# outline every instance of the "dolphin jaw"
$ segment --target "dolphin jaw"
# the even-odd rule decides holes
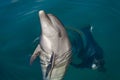
[[[46,35],[47,36],[51,36],[49,37],[53,36],[57,35],[55,34],[59,35],[60,31],[58,28],[57,26],[56,28],[56,24],[55,26],[52,20],[53,19],[55,18],[50,19],[52,18],[49,18],[54,15],[50,14],[47,14],[42,10],[40,11],[39,12],[40,21],[41,23],[42,33]]]

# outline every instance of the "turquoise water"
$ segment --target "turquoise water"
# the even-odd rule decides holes
[[[104,73],[87,69],[77,69],[71,66],[70,65],[65,76],[64,80],[120,80],[120,57],[119,59],[120,53],[120,22],[120,1],[118,0],[31,0],[27,1],[23,0],[1,0],[0,3],[0,80],[42,80],[41,71],[39,62],[39,58],[34,62],[32,66],[30,66],[29,61],[29,59],[35,48],[38,43],[37,41],[33,41],[40,35],[40,25],[39,21],[38,12],[40,10],[44,10],[48,13],[51,13],[55,15],[62,21],[66,28],[69,27],[75,28],[75,29],[79,30],[83,27],[89,24],[93,26],[93,33],[92,31],[93,36],[100,46],[103,48],[104,52],[105,62],[106,60],[105,67],[107,68],[107,72]],[[79,42],[79,38],[77,35],[73,35],[76,37],[72,37]]]

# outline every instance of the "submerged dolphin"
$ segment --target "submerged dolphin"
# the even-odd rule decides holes
[[[68,65],[70,61],[71,55],[71,46],[70,42],[68,38],[68,36],[65,29],[64,28],[64,27],[60,21],[53,15],[51,14],[46,14],[42,9],[39,13],[39,17],[40,17],[42,33],[41,34],[40,42],[34,52],[32,56],[31,55],[30,64],[32,64],[32,63],[36,58],[38,56],[40,57],[40,61],[42,69],[43,76],[43,80],[62,80]]]
[[[101,71],[105,71],[104,65],[105,63],[104,59],[103,50],[100,46],[95,40],[93,36],[91,31],[92,27],[90,26],[86,26],[88,27],[85,27],[80,30],[81,34],[80,34],[82,38],[82,42],[84,42],[80,45],[82,45],[82,48],[79,54],[78,53],[78,57],[83,61],[79,64],[76,64],[72,62],[71,61],[71,65],[72,65],[77,68],[88,68]]]

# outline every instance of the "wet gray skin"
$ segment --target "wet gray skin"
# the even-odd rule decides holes
[[[42,31],[40,39],[40,42],[36,48],[32,56],[31,55],[30,64],[32,64],[32,63],[37,57],[38,55],[40,58],[40,62],[42,69],[43,76],[43,80],[62,80],[66,71],[67,67],[69,64],[71,56],[71,46],[70,42],[68,38],[68,36],[65,29],[64,30],[64,26],[61,23],[55,16],[51,14],[46,14],[42,9],[39,13],[40,20],[41,24],[41,29]]]

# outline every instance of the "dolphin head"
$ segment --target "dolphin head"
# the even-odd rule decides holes
[[[65,31],[63,27],[63,24],[58,20],[59,19],[55,17],[55,16],[51,14],[46,14],[42,9],[40,12],[39,10],[39,15],[41,24],[42,34],[48,37],[58,36],[62,37],[61,36],[66,33],[64,33]]]

